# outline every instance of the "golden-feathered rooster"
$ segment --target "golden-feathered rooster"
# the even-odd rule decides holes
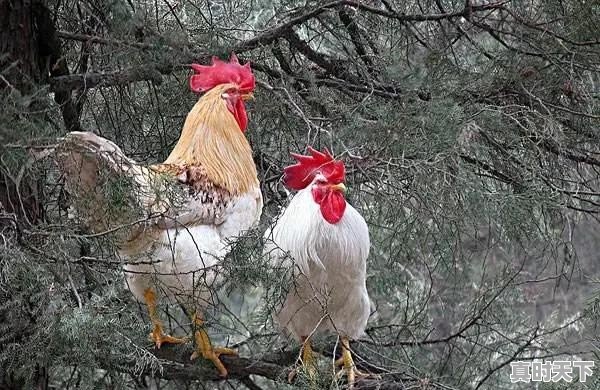
[[[351,388],[357,375],[364,375],[356,369],[348,342],[363,335],[370,313],[370,301],[366,287],[366,262],[370,247],[368,227],[364,219],[345,199],[345,167],[342,161],[335,160],[327,150],[322,153],[309,147],[310,156],[292,154],[298,163],[284,169],[284,183],[288,188],[299,191],[282,213],[274,226],[265,233],[266,243],[265,252],[276,265],[291,258],[295,269],[295,279],[282,306],[275,315],[276,322],[302,343],[301,361],[309,373],[314,373],[314,358],[309,337],[323,331],[331,331],[339,335],[341,340],[342,356],[335,364],[342,366],[339,374],[345,373]]]
[[[256,83],[248,62],[241,66],[234,54],[228,63],[215,58],[210,66],[192,65],[194,72],[189,81],[192,91],[203,94],[188,115],[178,142],[164,163],[144,167],[130,159],[111,141],[87,132],[70,132],[58,148],[57,158],[75,207],[89,229],[95,232],[124,230],[118,245],[118,253],[123,259],[126,284],[136,298],[146,304],[153,327],[150,337],[159,349],[162,343],[180,343],[185,340],[166,335],[157,311],[157,299],[162,296],[177,300],[192,309],[196,350],[192,358],[201,356],[212,361],[222,377],[228,374],[218,355],[236,353],[230,349],[213,347],[205,330],[200,312],[209,302],[210,288],[219,277],[218,264],[228,250],[228,241],[248,229],[260,219],[262,198],[251,148],[244,134],[248,122],[244,102],[251,95]]]

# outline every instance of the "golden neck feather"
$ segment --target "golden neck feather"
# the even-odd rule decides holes
[[[233,84],[223,84],[215,87],[202,96],[188,114],[179,141],[165,162],[167,164],[201,165],[205,169],[208,176],[214,183],[226,189],[233,195],[244,193],[254,187],[258,187],[258,181],[256,167],[253,160],[251,147],[232,114],[227,108],[225,100],[220,96],[226,91],[237,86]]]

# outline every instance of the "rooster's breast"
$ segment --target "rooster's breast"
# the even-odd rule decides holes
[[[220,236],[224,239],[231,239],[239,236],[254,226],[260,219],[262,211],[262,195],[259,188],[254,188],[246,193],[233,197],[229,203],[223,215],[223,223],[218,228]]]

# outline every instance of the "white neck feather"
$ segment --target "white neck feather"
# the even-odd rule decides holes
[[[354,269],[359,272],[365,272],[370,243],[368,229],[365,220],[349,203],[341,220],[335,224],[330,224],[323,218],[319,206],[314,200],[309,186],[305,189],[298,192],[279,218],[273,230],[272,239],[281,249],[290,253],[296,263],[304,273],[308,273],[312,264],[324,269],[340,266],[348,266],[349,270]]]

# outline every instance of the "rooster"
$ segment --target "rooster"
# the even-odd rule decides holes
[[[218,357],[222,354],[236,354],[232,349],[214,348],[203,326],[202,310],[208,304],[211,286],[219,279],[218,264],[228,252],[228,241],[250,228],[259,220],[262,208],[262,198],[251,148],[244,134],[248,122],[244,101],[252,96],[255,80],[249,64],[241,65],[233,54],[228,62],[213,58],[211,66],[191,65],[194,71],[189,84],[192,91],[203,94],[187,116],[179,140],[166,160],[160,164],[143,166],[130,159],[113,142],[88,132],[72,132],[65,137],[58,149],[57,160],[75,207],[89,229],[94,232],[124,231],[118,238],[118,255],[123,259],[126,284],[137,300],[146,304],[153,327],[150,337],[158,349],[164,343],[181,343],[186,340],[165,334],[157,309],[158,299],[163,297],[175,300],[191,310],[196,346],[192,359],[201,356],[213,362],[221,376],[227,376],[227,370]]]
[[[348,342],[363,335],[370,313],[370,301],[366,287],[366,261],[369,253],[370,243],[368,228],[364,219],[345,199],[345,167],[342,161],[335,160],[328,150],[320,152],[308,147],[310,155],[292,154],[297,163],[284,169],[283,181],[288,188],[299,191],[279,217],[275,225],[265,233],[266,242],[265,251],[273,263],[279,264],[287,258],[292,260],[295,267],[295,281],[274,317],[279,326],[295,337],[302,345],[300,358],[308,373],[313,375],[315,360],[310,340],[311,336],[323,331],[333,331],[341,337],[342,357],[336,362],[336,366],[343,366],[337,375],[346,373],[349,385],[353,386],[357,375],[365,375],[356,369]],[[288,379],[292,380],[296,370],[293,370]]]

